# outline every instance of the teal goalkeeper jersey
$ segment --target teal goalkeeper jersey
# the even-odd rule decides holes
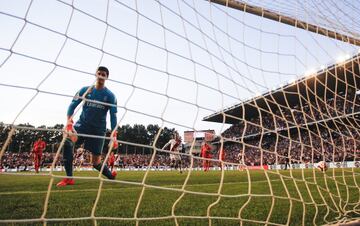
[[[117,101],[115,96],[109,89],[105,87],[99,91],[93,86],[86,96],[86,100],[87,99],[91,101],[86,101],[83,106],[79,121],[76,123],[87,128],[97,131],[106,131],[106,120],[107,112],[110,111],[111,125],[112,130],[116,127],[117,121],[116,117],[117,109]],[[89,87],[83,87],[75,96],[70,105],[68,109],[67,114],[69,116],[73,115],[75,108],[80,104],[82,100],[81,98]],[[109,106],[108,104],[113,105]]]

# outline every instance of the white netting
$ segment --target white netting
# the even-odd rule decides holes
[[[0,1],[0,28],[3,32],[0,42],[1,150],[2,171],[12,167],[12,159],[25,157],[21,154],[30,143],[13,143],[21,133],[34,134],[51,133],[50,171],[39,175],[49,180],[47,190],[33,192],[45,195],[40,216],[12,218],[0,210],[0,223],[26,223],[89,222],[95,224],[106,222],[161,225],[164,220],[170,225],[205,224],[213,225],[258,224],[280,225],[297,224],[327,224],[345,222],[359,218],[360,189],[358,185],[359,135],[358,113],[359,109],[359,14],[360,4],[355,1],[239,1],[230,0],[198,1],[193,0],[131,1],[105,0],[101,1],[24,0],[24,1]],[[56,172],[64,143],[61,126],[48,127],[42,126],[63,123],[68,105],[76,92],[83,86],[94,84],[94,71],[100,64],[110,68],[110,77],[106,84],[117,96],[118,126],[129,124],[160,124],[149,140],[125,139],[121,132],[118,137],[120,144],[135,149],[135,154],[126,153],[134,165],[141,166],[144,171],[137,180],[125,177],[112,182],[99,176],[74,176],[75,179],[99,182],[95,186],[78,192],[95,192],[89,215],[55,214],[51,210],[57,205],[51,197],[61,193],[54,186],[55,179],[65,177]],[[217,149],[210,161],[219,172],[214,177],[196,178],[204,158],[198,156],[198,143],[194,140],[188,144],[188,152],[182,153],[185,175],[177,185],[152,182],[152,173],[162,164],[167,169],[169,151],[161,150],[159,143],[164,127],[173,127],[180,132],[214,128],[218,136],[213,142]],[[137,186],[137,192],[123,192],[129,197],[135,194],[130,216],[120,216],[112,212],[125,210],[115,205],[106,212],[100,210],[103,193],[109,191],[118,192],[117,186]],[[146,213],[149,193],[154,198],[163,195],[171,199],[159,201],[158,205],[170,205],[167,213]],[[201,214],[186,210],[185,205],[191,199],[205,209]],[[0,196],[30,194],[34,191],[12,192],[3,184]],[[324,174],[314,168],[323,160],[331,168]],[[30,174],[2,172],[1,177],[12,176],[34,176]],[[289,172],[281,171],[291,163]],[[224,160],[219,157],[222,149],[225,154]],[[109,150],[104,157],[106,162],[110,154]],[[19,123],[29,123],[37,126],[33,127]],[[225,210],[235,208],[231,214]],[[79,107],[74,116],[78,118]],[[117,199],[110,196],[110,201]],[[62,206],[57,206],[61,213]],[[87,137],[92,135],[78,134]]]
[[[292,1],[251,1],[244,1],[251,5],[253,5],[296,19],[315,25],[319,26],[354,37],[358,39],[360,37],[359,26],[359,7],[358,3],[351,1],[323,1],[319,0],[307,1],[300,1],[296,0]]]

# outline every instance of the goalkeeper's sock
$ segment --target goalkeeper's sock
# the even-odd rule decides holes
[[[66,139],[63,149],[63,161],[65,170],[68,177],[72,177],[73,175],[73,146],[74,146],[72,142],[68,139]]]
[[[109,169],[106,164],[105,164],[104,168],[102,172],[103,175],[109,179],[115,179],[115,177],[114,177]],[[102,166],[101,162],[100,164],[96,165],[94,163],[93,167],[97,170],[100,171]]]

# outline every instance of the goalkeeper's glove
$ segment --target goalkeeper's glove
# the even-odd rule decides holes
[[[67,136],[71,141],[75,143],[76,142],[78,138],[76,132],[76,131],[73,126],[73,122],[74,123],[72,119],[68,119],[67,124],[65,128],[65,133],[66,131]]]
[[[74,123],[72,119],[68,119],[67,122],[65,130],[67,132],[72,132],[73,130],[73,123]]]
[[[109,144],[110,147],[112,143],[113,144],[112,148],[115,149],[119,148],[118,147],[117,135],[117,131],[114,131],[111,137],[111,142]]]

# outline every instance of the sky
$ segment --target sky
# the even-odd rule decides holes
[[[204,117],[220,110],[284,85],[295,79],[303,77],[306,73],[334,63],[341,57],[354,55],[360,51],[358,47],[299,29],[205,1],[185,0],[163,0],[159,1],[147,0],[59,0],[1,0],[0,5],[0,29],[2,33],[0,41],[0,121],[7,123],[29,123],[36,126],[45,125],[50,126],[66,122],[66,112],[73,95],[82,87],[91,85],[95,80],[94,74],[97,67],[102,64],[110,69],[110,75],[106,85],[116,96],[118,101],[118,116],[119,124],[158,124],[162,126],[174,127],[181,132],[188,130],[214,129],[218,134],[230,126],[219,123],[202,122]],[[292,4],[288,1],[268,1],[270,9],[282,11],[306,21],[317,22],[337,30],[340,23],[348,23],[348,27],[342,25],[342,31],[359,26],[357,21],[349,20],[359,16],[356,9],[360,4],[354,1],[351,8],[346,0],[343,8],[345,13],[336,15],[336,10],[324,20],[323,9],[301,4]],[[250,4],[259,4],[266,8],[265,2],[252,0]],[[340,15],[345,19],[336,18]],[[334,9],[342,6],[335,5]]]

